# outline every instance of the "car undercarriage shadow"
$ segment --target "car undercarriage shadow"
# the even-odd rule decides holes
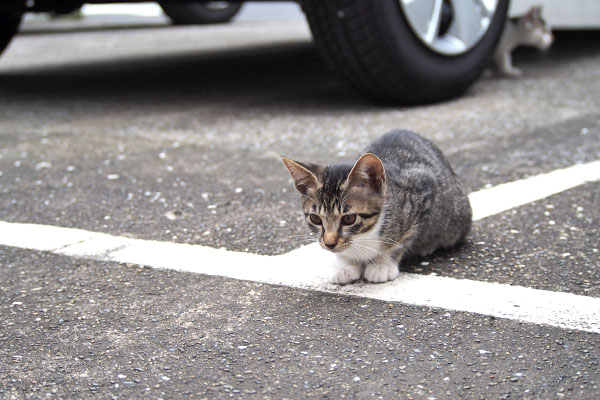
[[[146,56],[131,56],[99,61],[89,61],[58,64],[47,67],[33,67],[0,71],[0,101],[13,102],[49,101],[78,101],[105,104],[119,103],[123,108],[129,105],[148,106],[168,104],[182,109],[227,103],[231,108],[237,107],[246,109],[259,108],[264,111],[306,113],[334,112],[338,110],[367,111],[389,106],[375,103],[352,90],[327,68],[313,43],[301,41],[288,43],[206,51],[193,51]],[[600,32],[559,32],[555,43],[549,51],[543,54],[531,49],[518,49],[515,55],[516,63],[522,65],[549,64],[579,59],[597,54],[599,50],[597,43]]]
[[[117,102],[121,104],[150,105],[169,104],[190,107],[224,102],[234,107],[253,107],[302,110],[317,112],[325,107],[329,110],[352,108],[370,108],[374,106],[371,102],[348,88],[325,66],[312,43],[301,42],[285,44],[256,46],[249,48],[211,51],[122,58],[106,61],[91,61],[83,63],[55,65],[48,68],[33,67],[25,69],[0,72],[0,100],[3,96],[6,101],[52,100],[89,101],[100,103]]]

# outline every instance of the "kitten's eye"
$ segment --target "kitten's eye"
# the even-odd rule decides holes
[[[342,224],[345,225],[353,225],[356,220],[356,214],[347,214],[342,217]]]
[[[315,214],[310,214],[310,216],[309,217],[311,222],[316,225],[321,225],[322,223],[322,221],[320,217]]]

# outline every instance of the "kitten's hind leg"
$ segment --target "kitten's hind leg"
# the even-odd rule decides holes
[[[507,76],[515,78],[519,77],[523,74],[521,70],[513,66],[512,62],[512,58],[510,52],[505,52],[502,57],[498,58],[497,62],[500,72]]]

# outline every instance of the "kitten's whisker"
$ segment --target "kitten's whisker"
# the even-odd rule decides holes
[[[352,244],[349,248],[352,252],[352,253],[358,257],[355,257],[361,260],[359,261],[363,261],[365,262],[369,260],[367,249],[368,251],[368,247],[357,245]]]
[[[360,254],[360,260],[363,264],[365,263],[369,263],[374,259],[379,257],[382,256],[382,252],[375,251],[375,253],[376,257],[371,257],[370,254],[374,252],[373,251],[370,247],[357,245],[352,247],[354,251],[355,249],[356,254]]]
[[[380,238],[364,237],[358,237],[354,239],[355,242],[374,243],[381,243],[390,244],[398,246],[404,246],[404,244],[393,240],[392,239],[384,238],[378,237]]]
[[[314,240],[295,240],[294,243],[303,245],[306,244],[311,244],[315,242]]]
[[[351,246],[350,251],[354,259],[359,262],[362,266],[370,264],[372,262],[367,256],[365,252],[358,248],[352,248]]]
[[[359,249],[366,253],[369,252],[375,253],[376,257],[372,257],[369,259],[374,260],[379,257],[384,259],[393,260],[388,254],[377,249],[375,249],[369,246],[363,246],[360,244],[358,244],[355,246],[357,250]]]
[[[292,238],[292,240],[299,242],[301,241],[304,242],[314,242],[315,240],[315,238]]]
[[[310,235],[291,235],[290,238],[299,238],[314,239],[312,240],[317,239],[315,236]]]

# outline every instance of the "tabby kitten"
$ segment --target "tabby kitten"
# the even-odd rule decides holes
[[[363,279],[369,282],[385,282],[395,279],[399,274],[399,263],[405,255],[425,256],[442,247],[451,247],[464,238],[470,229],[472,213],[469,201],[461,183],[440,151],[432,142],[411,131],[392,131],[378,138],[365,149],[354,164],[340,164],[324,166],[296,161],[283,157],[283,161],[292,176],[295,186],[302,196],[302,206],[309,228],[318,235],[318,241],[323,248],[336,254],[337,261],[332,270],[329,281],[336,284],[347,284]]]
[[[507,20],[501,37],[494,54],[494,61],[498,69],[502,74],[513,77],[518,77],[522,75],[521,70],[513,66],[512,61],[511,52],[516,48],[520,46],[526,46],[535,47],[541,50],[545,50],[549,48],[554,40],[551,29],[541,15],[541,7],[532,7],[525,15],[515,18]]]

